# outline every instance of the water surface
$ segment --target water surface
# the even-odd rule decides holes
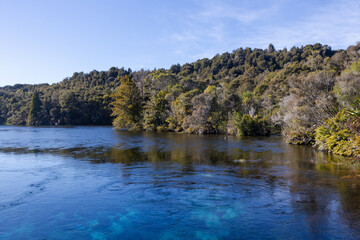
[[[0,239],[250,239],[360,239],[360,173],[355,160],[337,157],[305,147],[285,144],[281,137],[254,138],[250,137],[244,138],[230,137],[226,140],[221,136],[203,136],[166,133],[161,134],[114,131],[109,127],[43,127],[39,128],[1,126],[0,131]]]

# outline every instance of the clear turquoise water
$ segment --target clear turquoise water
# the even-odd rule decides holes
[[[344,165],[338,163],[341,159],[306,147],[286,145],[280,137],[258,138],[243,138],[229,137],[227,141],[221,136],[198,136],[192,135],[118,132],[107,127],[40,128],[2,126],[0,130],[0,239],[215,239],[360,239],[360,171],[351,164]]]

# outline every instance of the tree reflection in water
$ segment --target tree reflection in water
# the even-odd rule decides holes
[[[123,132],[119,131],[112,134],[112,144],[72,144],[77,147],[66,147],[60,146],[39,148],[22,146],[0,146],[0,151],[4,153],[27,154],[49,154],[81,160],[96,164],[109,163],[114,164],[114,168],[119,167],[123,184],[152,184],[154,191],[150,193],[169,199],[174,196],[174,201],[185,201],[178,196],[183,196],[196,189],[201,189],[208,196],[197,196],[204,201],[209,201],[205,197],[216,202],[221,206],[225,201],[236,200],[233,207],[206,218],[209,225],[215,224],[220,216],[225,221],[230,215],[232,219],[241,210],[242,217],[251,221],[257,212],[266,211],[277,219],[294,219],[306,225],[313,238],[326,238],[331,237],[331,232],[340,231],[338,224],[348,226],[360,235],[360,180],[359,163],[352,159],[348,159],[317,151],[309,147],[288,145],[279,137],[258,138],[250,137],[230,137],[225,141],[222,136],[207,136],[185,135],[169,133],[145,133]],[[152,175],[144,179],[139,176],[136,169],[145,166],[153,169]],[[197,218],[203,218],[203,212],[191,212]],[[187,205],[177,206],[183,211],[188,211]],[[286,231],[287,225],[277,227],[282,231]],[[234,195],[228,195],[224,189],[232,191]],[[144,192],[143,196],[149,196],[149,192]],[[254,203],[247,202],[250,198]],[[243,209],[244,203],[248,209]],[[132,178],[135,173],[137,179]]]

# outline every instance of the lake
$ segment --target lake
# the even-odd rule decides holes
[[[144,133],[115,131],[110,127],[22,127],[0,126],[0,239],[205,239],[209,240],[230,239],[360,239],[360,172],[355,160],[338,157],[306,147],[286,144],[281,137],[243,137],[205,136],[170,133]]]

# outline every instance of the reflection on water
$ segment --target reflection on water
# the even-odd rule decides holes
[[[203,136],[166,133],[161,134],[114,131],[108,127],[41,128],[0,126],[0,239],[252,239],[358,239],[360,232],[360,174],[357,160],[338,157],[306,147],[285,144],[280,137],[258,138],[244,138],[230,137],[226,140],[221,136]]]

